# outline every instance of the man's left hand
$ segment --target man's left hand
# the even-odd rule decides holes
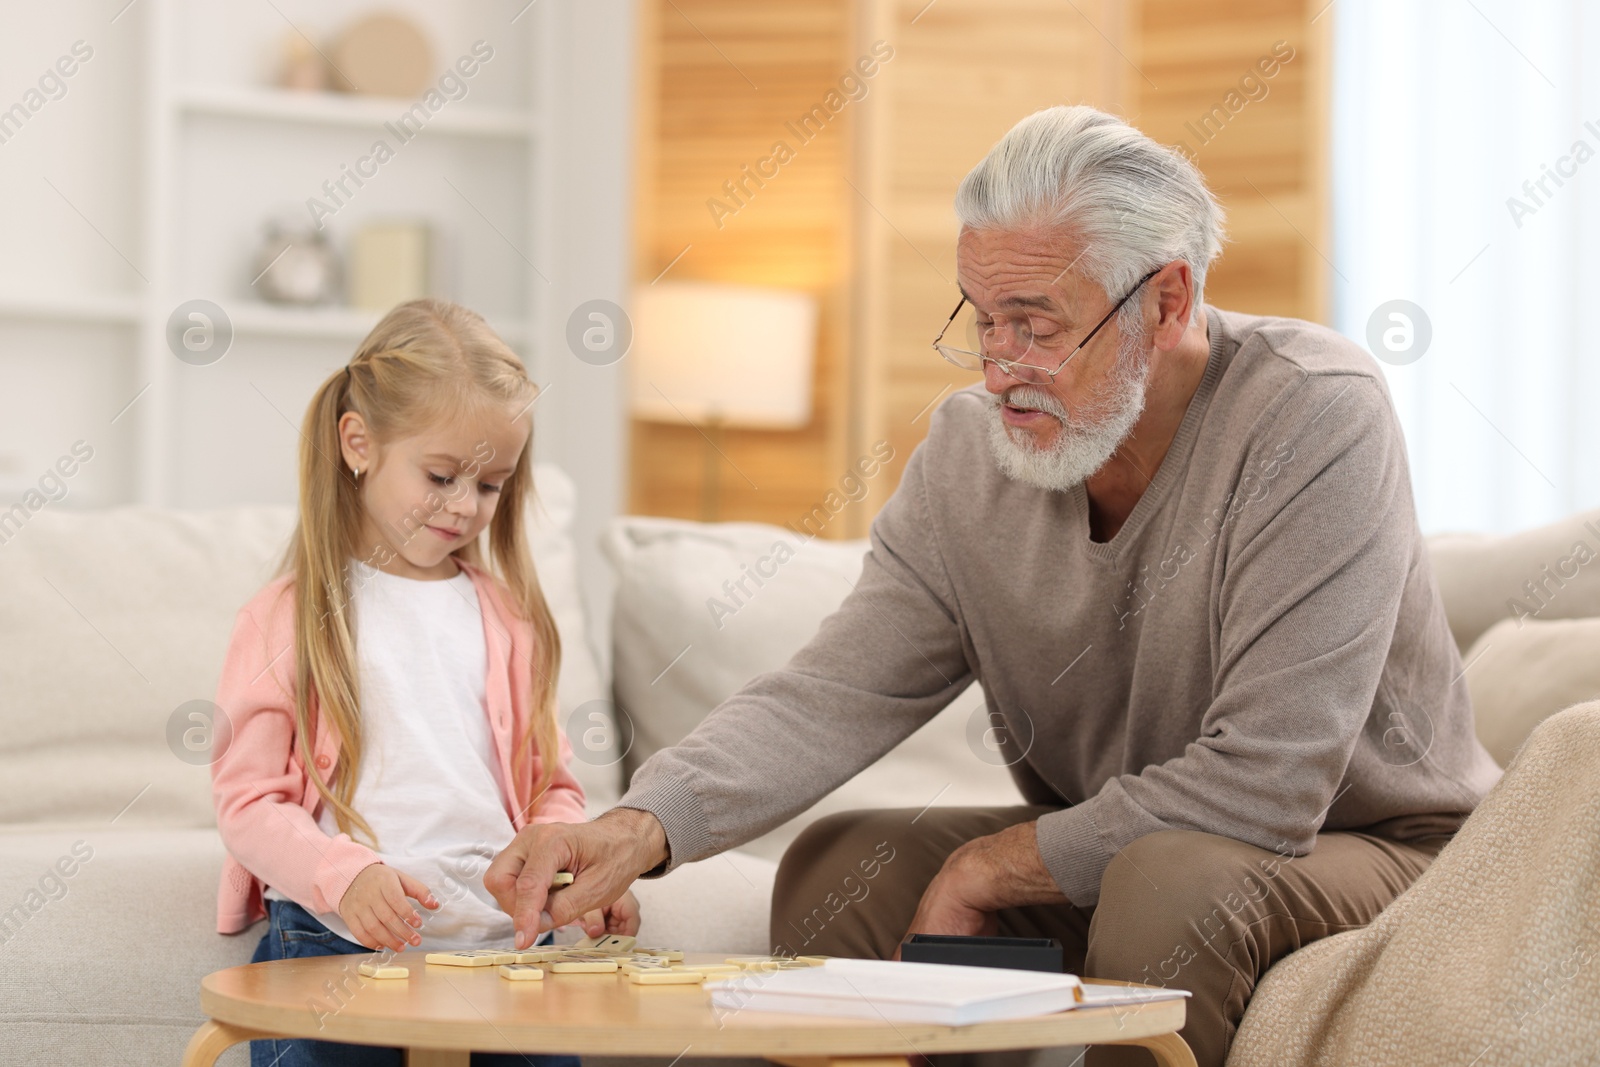
[[[1035,822],[1027,822],[1007,828],[999,833],[971,840],[951,853],[923,895],[907,933],[974,936],[993,935],[997,932],[996,912],[1003,908],[1039,904],[1070,904],[1048,872],[1038,851]]]

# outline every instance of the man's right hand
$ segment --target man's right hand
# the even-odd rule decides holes
[[[587,913],[616,902],[638,876],[668,859],[666,834],[655,815],[638,809],[617,808],[586,824],[551,823],[525,826],[493,860],[482,881],[503,911],[513,916],[518,950],[532,944],[542,932],[578,921]],[[566,870],[575,876],[571,885],[552,891],[550,887],[556,872]]]

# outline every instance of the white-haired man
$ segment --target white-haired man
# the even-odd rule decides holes
[[[770,930],[776,951],[890,957],[908,932],[1060,937],[1075,972],[1193,990],[1184,1034],[1201,1064],[1221,1064],[1252,990],[1271,963],[1309,941],[1366,923],[1419,876],[1500,774],[1474,736],[1467,689],[1416,521],[1400,429],[1377,364],[1355,344],[1308,322],[1227,312],[1200,303],[1206,270],[1220,249],[1222,213],[1194,166],[1116,118],[1086,107],[1055,107],[1023,119],[966,177],[957,194],[960,306],[935,347],[984,381],[943,402],[874,528],[859,586],[788,666],[753,680],[683,741],[644,764],[618,808],[585,827],[530,827],[494,863],[485,880],[524,929],[565,922],[618,896],[630,881],[736,846],[797,813],[867,766],[980,679],[1026,806],[854,812],[822,819],[797,838],[780,867]],[[870,893],[840,898],[840,876],[871,872]],[[578,871],[574,885],[545,899],[551,875],[562,866]],[[1105,1048],[1099,1061],[1151,1062],[1143,1050]]]

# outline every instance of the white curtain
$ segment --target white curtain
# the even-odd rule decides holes
[[[1500,532],[1538,525],[1600,501],[1600,199],[1600,5],[1559,0],[1336,0],[1323,16],[1335,19],[1333,171],[1335,326],[1379,355],[1405,429],[1416,502],[1424,531],[1473,530]],[[1412,362],[1368,342],[1373,312],[1397,298],[1419,306],[1432,328],[1430,346]],[[1392,342],[1403,347],[1409,329],[1420,335],[1419,315],[1381,318]]]

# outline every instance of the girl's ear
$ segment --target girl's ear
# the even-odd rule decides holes
[[[338,429],[342,459],[346,469],[359,469],[364,470],[370,467],[369,456],[371,440],[363,418],[358,412],[347,411],[339,418]]]

